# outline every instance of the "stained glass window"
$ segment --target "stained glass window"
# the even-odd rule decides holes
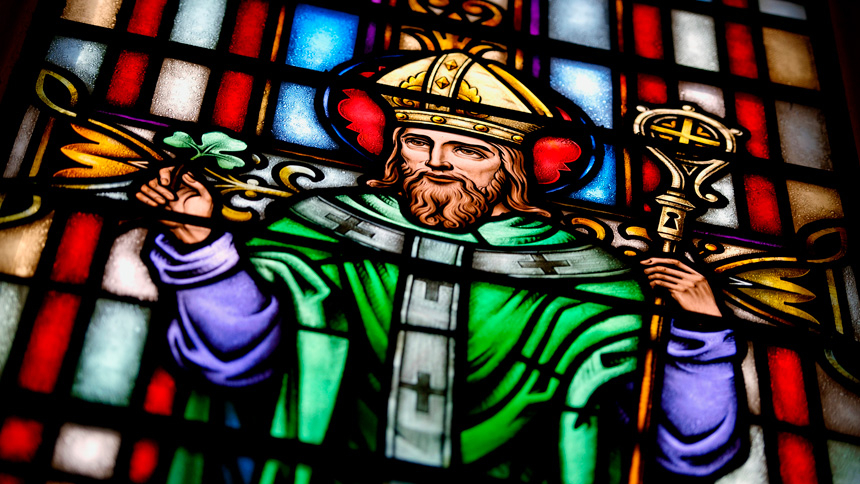
[[[21,2],[21,52],[2,93],[0,238],[0,483],[41,482],[227,483],[426,482],[459,479],[481,482],[618,483],[710,481],[756,483],[855,482],[860,474],[860,300],[852,239],[857,167],[826,4],[803,0],[70,0]]]

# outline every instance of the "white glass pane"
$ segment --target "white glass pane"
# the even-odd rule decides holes
[[[611,45],[609,17],[610,19],[609,0],[549,0],[548,31],[550,38],[586,46],[604,49],[610,49]]]
[[[39,115],[39,111],[35,106],[30,106],[27,110],[20,126],[4,172],[2,177],[9,178],[15,177],[18,174],[23,161]]]
[[[671,10],[674,51],[676,64],[712,71],[719,71],[719,63],[717,53],[717,46],[714,19],[709,16],[678,10]]]
[[[728,202],[727,206],[722,208],[714,208],[710,209],[697,219],[700,221],[711,224],[726,227],[735,228],[739,227],[735,197],[731,174],[727,174],[712,185],[713,189],[727,198]]]
[[[135,228],[119,236],[114,242],[105,269],[102,286],[106,290],[117,295],[135,297],[142,300],[155,301],[158,297],[157,288],[151,279],[148,269],[141,259],[141,251],[148,231],[143,228]]]
[[[199,65],[174,59],[165,59],[155,89],[150,111],[153,114],[185,121],[197,121],[205,92],[210,72],[209,68]]]
[[[55,469],[98,479],[106,479],[112,477],[120,444],[120,436],[118,432],[100,428],[89,427],[68,423],[61,427],[54,451],[52,464]]]
[[[226,0],[180,0],[179,8],[176,15],[169,40],[200,47],[213,49],[217,46],[226,7]]]
[[[679,100],[698,104],[704,111],[725,118],[726,112],[723,91],[718,87],[702,84],[683,81],[679,83]]]
[[[52,42],[46,56],[46,61],[67,69],[79,77],[88,87],[89,91],[93,90],[106,50],[105,44],[58,36]]]
[[[767,484],[769,481],[768,476],[767,465],[764,452],[764,440],[762,428],[753,424],[750,428],[750,448],[748,457],[744,464],[737,469],[716,481],[716,484]]]
[[[782,155],[786,162],[798,165],[821,169],[832,170],[829,141],[824,116],[821,110],[812,107],[781,101],[776,101],[776,110],[779,130]]]
[[[805,7],[796,3],[783,0],[759,0],[760,11],[764,13],[802,20],[807,19]]]

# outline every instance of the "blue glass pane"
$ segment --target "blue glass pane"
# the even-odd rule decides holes
[[[587,46],[605,49],[610,49],[611,45],[609,15],[609,0],[550,0],[548,20],[549,24],[548,29],[550,38]]]
[[[615,205],[617,192],[616,167],[616,158],[613,146],[605,145],[605,157],[600,170],[595,177],[584,187],[571,195],[569,198],[608,205]]]
[[[171,33],[170,40],[186,44],[205,48],[214,49],[217,45],[226,8],[226,0],[181,0]]]
[[[806,20],[807,17],[805,7],[796,3],[783,0],[759,0],[760,11],[764,13],[802,20]]]
[[[314,106],[315,89],[311,87],[292,83],[285,82],[281,84],[272,130],[275,137],[280,140],[312,147],[327,149],[335,149],[339,146],[330,138],[318,120]]]
[[[46,61],[67,69],[79,77],[86,85],[90,91],[92,91],[104,57],[106,49],[106,44],[93,42],[72,38],[57,36],[52,42],[46,56]]]
[[[329,70],[333,67],[352,58],[358,27],[358,20],[357,16],[322,8],[301,4],[296,7],[286,59],[286,63],[295,66],[321,71]]]
[[[573,101],[583,109],[598,126],[611,128],[613,123],[613,90],[611,68],[564,59],[552,58],[550,66],[550,81],[552,88]]]

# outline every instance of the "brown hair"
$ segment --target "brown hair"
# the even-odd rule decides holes
[[[527,195],[528,183],[525,171],[525,159],[521,151],[507,146],[488,141],[486,142],[499,151],[501,162],[501,169],[504,175],[501,179],[507,182],[508,189],[505,202],[506,206],[514,212],[525,212],[547,217],[552,216],[549,212],[530,203]],[[405,128],[399,127],[393,131],[394,148],[385,164],[382,179],[372,179],[367,181],[368,185],[375,188],[400,188],[400,181],[401,173],[399,168],[402,161],[400,156],[401,144],[400,135]],[[493,181],[500,180],[499,173]]]

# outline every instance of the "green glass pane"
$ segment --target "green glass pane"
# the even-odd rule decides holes
[[[28,291],[28,287],[10,283],[0,282],[0,375],[2,375],[3,370],[9,355],[18,325],[20,316]]]
[[[208,422],[211,403],[210,395],[202,394],[195,390],[192,390],[185,408],[184,417],[187,420],[199,421],[204,422]]]
[[[172,461],[167,480],[167,484],[202,484],[204,458],[201,453],[192,453],[185,449],[180,447],[177,450]]]
[[[298,331],[299,369],[300,404],[299,415],[299,439],[304,442],[318,444],[322,442],[331,418],[342,376],[347,353],[348,339],[306,331]]]
[[[128,405],[138,372],[148,329],[149,309],[123,302],[101,299],[96,302],[95,309],[87,330],[72,389],[72,395],[85,400],[121,406]]]

